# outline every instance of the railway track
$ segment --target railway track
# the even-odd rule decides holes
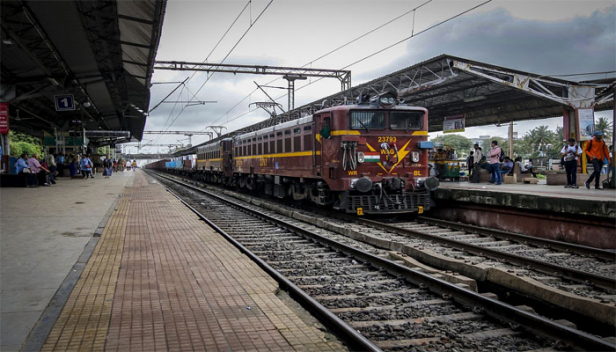
[[[253,206],[243,205],[229,197],[225,197],[197,188],[182,184],[179,192],[192,195],[185,203],[192,203],[192,209],[209,222],[244,251],[255,257],[261,258],[264,266],[270,267],[308,295],[322,307],[342,321],[334,324],[340,330],[346,331],[347,341],[355,339],[350,332],[357,330],[374,345],[387,350],[408,350],[414,348],[421,350],[532,350],[573,346],[589,350],[614,350],[616,346],[602,339],[559,324],[409,268],[385,258],[386,252],[375,250],[373,254],[321,235],[287,221],[284,216],[267,214]],[[369,345],[350,341],[351,345],[360,346],[365,350]],[[176,179],[164,178],[180,185]]]
[[[512,289],[520,297],[513,297],[508,301],[522,303],[527,298],[535,301],[535,305],[549,304],[562,311],[554,315],[561,319],[567,319],[595,334],[603,336],[611,336],[616,325],[616,281],[610,271],[616,264],[613,253],[603,250],[509,233],[501,231],[448,222],[436,221],[432,224],[413,222],[386,223],[333,212],[326,212],[322,208],[301,206],[291,211],[276,209],[277,211],[315,226],[332,231],[382,249],[400,252],[438,269],[460,273],[478,281],[492,284],[497,293],[509,296]],[[273,203],[267,200],[252,200],[239,193],[222,188],[209,186],[221,192],[266,206]],[[595,269],[604,269],[605,276],[597,274]],[[461,241],[460,238],[471,238],[469,242]],[[544,258],[564,264],[547,262]],[[286,203],[291,208],[298,203]],[[542,312],[552,309],[546,305]],[[596,272],[587,272],[588,268]],[[490,247],[495,245],[499,250]]]

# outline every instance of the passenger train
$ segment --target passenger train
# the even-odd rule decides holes
[[[428,153],[433,147],[432,142],[427,142],[428,112],[425,108],[401,105],[394,93],[387,93],[376,97],[360,96],[355,104],[334,106],[321,109],[312,115],[256,131],[215,140],[198,147],[196,155],[180,157],[170,161],[161,161],[147,165],[146,168],[166,171],[206,182],[216,183],[281,198],[287,197],[296,200],[305,200],[349,213],[370,214],[419,213],[431,209],[430,192],[438,188],[438,179],[429,176]]]

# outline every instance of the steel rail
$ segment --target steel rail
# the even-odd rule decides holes
[[[582,245],[541,238],[520,234],[505,231],[497,229],[491,229],[474,225],[460,223],[424,216],[420,216],[417,220],[425,223],[448,228],[462,230],[467,232],[490,236],[502,239],[531,244],[538,246],[548,247],[557,250],[591,256],[608,261],[616,261],[616,253],[610,251]]]
[[[159,174],[163,178],[216,199],[237,209],[276,225],[302,236],[330,247],[335,250],[340,251],[352,257],[382,269],[395,276],[403,277],[411,283],[426,287],[445,298],[451,297],[457,302],[468,307],[480,307],[488,316],[535,334],[564,342],[586,350],[616,350],[616,345],[593,335],[556,323],[549,319],[522,310],[497,300],[486,297],[473,291],[468,290],[389,260],[322,236],[318,234],[235,202],[208,191]],[[224,231],[212,224],[221,235]],[[243,250],[248,254],[248,250],[242,246]],[[250,258],[258,258],[253,253]],[[226,234],[225,238],[232,238]],[[193,211],[198,212],[191,207]]]
[[[497,250],[439,236],[399,227],[374,220],[355,218],[350,218],[343,215],[342,219],[378,228],[395,233],[400,235],[416,237],[462,249],[470,253],[480,256],[485,256],[497,260],[505,260],[511,263],[524,266],[529,266],[536,270],[547,274],[582,283],[591,284],[612,291],[616,290],[616,279],[554,264],[539,260]]]

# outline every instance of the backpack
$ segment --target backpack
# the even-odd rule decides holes
[[[499,147],[500,151],[499,158],[499,162],[501,162],[501,164],[504,160],[504,157],[502,148]]]

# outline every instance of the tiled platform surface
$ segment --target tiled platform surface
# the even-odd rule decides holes
[[[528,184],[519,183],[515,184],[502,184],[497,186],[492,184],[484,183],[454,182],[442,182],[439,188],[446,189],[467,189],[471,190],[510,193],[524,194],[557,198],[587,200],[616,202],[616,190],[612,189],[599,190],[595,190],[593,185],[590,190],[583,187],[576,189],[565,188],[562,185]]]
[[[311,324],[304,323],[276,294],[277,283],[208,226],[157,183],[149,183],[144,174],[138,170],[132,187],[125,189],[83,273],[43,347],[43,351],[103,351],[262,351],[327,351],[344,349],[339,343],[327,339],[324,333]]]
[[[0,188],[0,351],[6,352],[18,351],[36,322],[84,250],[84,247],[92,237],[99,224],[124,187],[132,181],[133,173],[115,173],[109,180],[98,177],[88,180],[60,178],[57,184],[50,187],[28,188]]]
[[[564,186],[531,184],[506,184],[496,185],[484,183],[452,182],[443,182],[434,194],[437,204],[448,205],[455,203],[495,206],[506,208],[514,208],[532,211],[547,212],[562,215],[574,214],[607,219],[616,219],[616,190],[610,189],[597,190],[581,187],[577,189],[564,188]]]

